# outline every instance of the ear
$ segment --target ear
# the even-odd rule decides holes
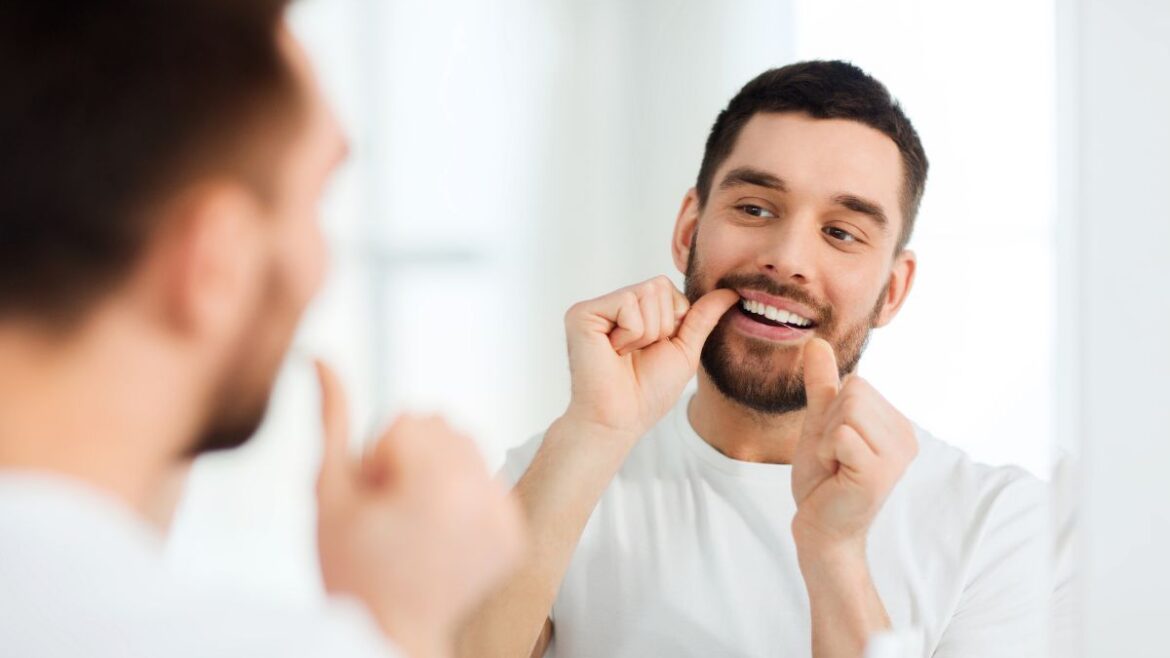
[[[881,327],[887,325],[896,315],[907,298],[912,287],[916,271],[916,255],[913,251],[905,249],[894,257],[885,294],[884,304],[879,314],[875,327]]]
[[[686,192],[677,216],[672,239],[672,254],[675,265],[679,272],[685,274],[697,228],[700,212],[697,190],[693,187]]]
[[[252,194],[238,185],[230,183],[211,183],[193,189],[174,205],[168,224],[175,228],[165,237],[167,243],[160,267],[164,270],[162,307],[168,324],[181,333],[192,335],[222,335],[232,332],[254,295],[258,284],[254,275],[259,261],[259,232],[262,221],[257,202]]]

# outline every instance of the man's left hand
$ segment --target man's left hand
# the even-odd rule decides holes
[[[912,424],[866,381],[851,374],[841,383],[833,348],[825,341],[816,337],[806,345],[803,356],[804,378],[808,403],[801,436],[793,458],[792,488],[797,507],[793,530],[797,546],[817,553],[846,551],[855,555],[864,555],[866,537],[873,520],[893,488],[917,454],[917,439]]]

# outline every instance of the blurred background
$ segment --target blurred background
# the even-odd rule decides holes
[[[314,560],[312,483],[320,433],[311,356],[323,356],[338,368],[349,387],[355,442],[371,440],[377,428],[402,410],[441,412],[476,438],[493,469],[508,448],[539,432],[562,411],[569,397],[561,315],[571,304],[664,272],[683,285],[670,260],[669,237],[680,202],[696,176],[706,135],[717,113],[744,83],[767,68],[810,58],[849,59],[884,82],[901,102],[923,139],[932,169],[912,246],[921,263],[915,288],[898,320],[875,334],[860,370],[909,418],[983,462],[1019,465],[1046,479],[1060,451],[1075,448],[1061,406],[1071,404],[1066,336],[1058,335],[1058,262],[1068,236],[1058,229],[1057,7],[1051,2],[892,0],[741,0],[733,2],[518,0],[301,0],[292,12],[292,28],[307,46],[352,142],[353,156],[335,180],[320,212],[332,245],[332,276],[306,317],[259,437],[242,451],[199,461],[179,514],[170,553],[180,571],[196,579],[230,579],[307,602],[320,595]]]

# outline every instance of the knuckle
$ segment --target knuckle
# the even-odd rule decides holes
[[[394,436],[402,432],[409,427],[411,421],[408,414],[402,413],[394,417],[382,434],[383,439]]]
[[[857,404],[847,404],[841,411],[841,415],[842,431],[846,430],[846,426],[856,426],[861,419],[861,415]]]
[[[565,312],[564,317],[565,322],[568,323],[580,316],[582,312],[583,302],[577,302],[570,306]]]
[[[859,410],[860,402],[856,396],[851,394],[849,395],[843,395],[840,400],[840,412],[846,421],[854,419]]]
[[[643,322],[639,321],[635,326],[623,328],[630,340],[638,340],[642,338],[645,333],[645,327]]]
[[[920,449],[920,445],[916,435],[912,432],[908,441],[906,449],[908,457],[912,460],[918,456]]]

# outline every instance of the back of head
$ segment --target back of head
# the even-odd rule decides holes
[[[279,140],[275,137],[286,116],[296,85],[278,44],[285,0],[8,0],[0,8],[0,220],[0,319],[25,318],[55,329],[68,328],[129,275],[158,226],[156,209],[201,177],[226,176],[244,181],[259,195],[266,194]]]

